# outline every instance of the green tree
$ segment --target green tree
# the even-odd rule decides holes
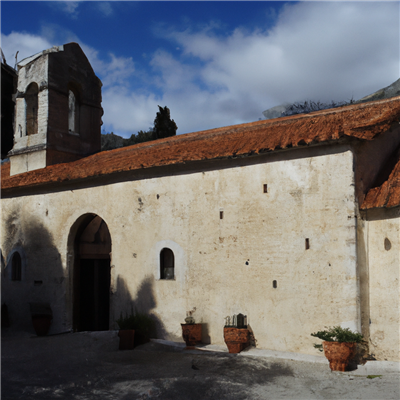
[[[150,127],[147,131],[140,130],[137,134],[133,134],[128,138],[124,138],[113,134],[102,132],[101,137],[102,151],[109,150],[121,147],[130,146],[136,144],[176,135],[177,127],[176,123],[170,117],[170,111],[167,106],[163,107],[158,106],[159,110],[154,121],[154,127]]]
[[[154,139],[164,138],[176,135],[176,132],[178,128],[174,120],[171,120],[170,115],[170,111],[167,106],[163,107],[159,106],[159,112],[157,112],[156,117],[154,121],[154,126],[153,131]]]

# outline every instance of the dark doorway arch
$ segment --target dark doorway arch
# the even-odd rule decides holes
[[[110,269],[111,237],[106,223],[102,218],[94,214],[87,214],[79,219],[74,241],[73,288],[72,298],[73,306],[73,329],[76,331],[100,331],[109,329],[110,287]]]

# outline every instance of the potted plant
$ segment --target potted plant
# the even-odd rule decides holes
[[[118,335],[120,337],[119,350],[132,349],[137,346],[145,343],[149,342],[151,333],[154,327],[154,321],[149,315],[142,313],[136,312],[134,313],[132,309],[129,317],[126,313],[125,317],[123,317],[121,312],[120,318],[116,320],[117,323],[120,329]]]
[[[230,316],[225,318],[224,336],[224,340],[227,346],[230,353],[239,353],[243,350],[250,345],[250,332],[248,328],[247,330],[246,318],[243,314],[233,315],[232,319]]]
[[[363,336],[357,332],[353,332],[348,328],[343,328],[339,326],[332,327],[327,327],[327,329],[310,334],[313,336],[323,340],[322,345],[318,344],[314,344],[314,347],[324,352],[325,356],[329,361],[330,369],[333,371],[341,371],[343,372],[347,369],[349,362],[355,354],[357,343],[363,343]]]
[[[202,324],[198,323],[196,324],[194,319],[193,314],[196,310],[195,306],[191,311],[187,311],[186,314],[185,323],[181,324],[182,330],[182,335],[184,340],[186,344],[186,349],[193,349],[196,344],[202,342]]]
[[[153,333],[155,326],[155,322],[150,315],[144,313],[136,312],[134,315],[133,327],[135,331],[134,342],[134,347],[144,344],[150,341],[151,334]]]
[[[132,311],[129,317],[126,313],[124,318],[121,311],[120,318],[116,320],[119,327],[118,337],[120,338],[119,343],[119,350],[130,350],[134,348],[134,338],[135,334],[134,325],[134,319],[135,317]]]
[[[46,303],[30,303],[30,307],[33,326],[37,336],[44,336],[48,333],[53,318],[51,309],[50,304]]]

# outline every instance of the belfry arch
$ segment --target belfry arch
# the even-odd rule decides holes
[[[70,260],[69,266],[70,276],[70,292],[72,319],[72,327],[74,331],[100,331],[109,329],[110,301],[110,272],[111,250],[111,237],[106,223],[101,217],[95,214],[85,214],[75,222],[70,231],[68,243],[68,253]]]

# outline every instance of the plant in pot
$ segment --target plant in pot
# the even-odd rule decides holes
[[[144,344],[150,341],[150,338],[155,328],[155,322],[153,318],[149,315],[145,313],[136,312],[134,316],[134,320],[133,325],[135,331],[134,346],[136,347],[140,345]]]
[[[32,323],[35,330],[37,336],[44,336],[48,333],[53,317],[51,308],[49,303],[30,303],[30,307],[32,319]]]
[[[129,317],[126,313],[124,318],[121,311],[120,318],[116,320],[119,327],[118,337],[120,338],[119,343],[119,350],[130,350],[134,348],[134,335],[135,337],[134,322],[135,317],[132,311]]]
[[[189,349],[194,348],[195,345],[202,342],[202,324],[198,323],[196,324],[194,319],[193,314],[196,310],[196,306],[191,310],[186,312],[185,324],[181,324],[182,330],[182,335],[184,340],[186,344],[186,348]]]
[[[227,346],[230,353],[239,353],[243,350],[250,345],[250,332],[247,326],[247,317],[242,314],[239,314],[232,317],[229,316],[225,318],[224,335],[224,340]]]
[[[356,332],[352,332],[349,328],[343,328],[339,326],[335,326],[333,327],[326,327],[325,330],[312,333],[311,336],[316,337],[324,341],[322,344],[314,344],[314,347],[324,352],[325,355],[329,362],[330,368],[333,371],[340,371],[344,372],[347,369],[349,362],[355,354],[357,343],[361,343],[364,341],[362,335]]]
[[[119,350],[132,349],[139,345],[149,342],[151,334],[154,328],[155,324],[153,319],[148,315],[144,313],[135,312],[134,313],[132,309],[130,315],[125,314],[125,318],[121,315],[116,321],[120,329],[118,335],[120,338]]]

